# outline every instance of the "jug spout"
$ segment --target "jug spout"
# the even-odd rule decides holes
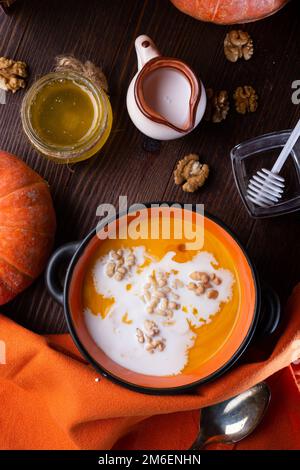
[[[135,45],[138,63],[138,70],[140,71],[147,62],[152,59],[161,55],[151,38],[146,35],[141,35],[135,40]]]

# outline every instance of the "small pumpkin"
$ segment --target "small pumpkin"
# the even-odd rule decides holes
[[[170,0],[181,11],[197,19],[218,24],[232,24],[249,22],[259,20],[276,12],[286,4],[290,0],[207,0]]]
[[[17,157],[6,152],[0,151],[0,306],[8,302],[32,283],[35,278],[41,273],[49,256],[53,244],[56,226],[56,219],[48,184],[40,176]]]

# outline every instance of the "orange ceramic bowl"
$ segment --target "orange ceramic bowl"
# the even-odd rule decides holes
[[[64,305],[66,320],[71,334],[77,346],[83,355],[100,373],[116,382],[133,389],[148,393],[175,393],[215,379],[228,370],[240,357],[245,351],[257,330],[265,328],[266,332],[273,332],[279,321],[280,307],[276,294],[272,290],[261,289],[256,272],[245,251],[232,233],[222,223],[212,216],[205,214],[204,219],[204,234],[209,233],[213,237],[213,241],[221,246],[223,251],[229,255],[232,262],[231,268],[234,272],[238,294],[238,299],[228,317],[227,323],[217,322],[211,327],[204,326],[203,343],[211,346],[210,353],[204,357],[196,358],[197,365],[192,368],[188,368],[178,375],[166,376],[158,376],[144,375],[125,368],[108,357],[94,341],[90,335],[85,323],[83,313],[82,287],[87,268],[95,252],[104,241],[99,240],[94,229],[81,243],[71,243],[63,246],[54,253],[48,265],[46,276],[47,287],[55,299]],[[58,285],[58,269],[60,264],[68,258],[71,259],[67,272],[63,289]],[[117,218],[117,224],[122,224],[122,215]],[[263,316],[264,311],[267,315]]]

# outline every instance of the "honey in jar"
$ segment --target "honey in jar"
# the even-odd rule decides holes
[[[48,74],[37,81],[25,96],[22,107],[22,116],[23,128],[31,143],[41,154],[59,163],[70,163],[84,160],[94,155],[102,148],[110,133],[112,124],[112,112],[109,100],[105,92],[99,87],[94,85],[90,80],[75,72],[68,71]]]

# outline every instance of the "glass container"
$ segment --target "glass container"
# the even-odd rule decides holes
[[[49,73],[34,83],[24,97],[21,110],[21,117],[24,131],[34,148],[42,155],[58,163],[66,164],[85,160],[93,156],[102,148],[109,136],[112,125],[112,111],[108,97],[104,91],[90,80],[76,72],[70,71]]]
[[[300,210],[300,138],[291,152],[280,174],[285,178],[285,186],[282,198],[279,202],[268,207],[259,207],[252,203],[247,197],[247,189],[250,178],[259,170],[263,168],[271,169],[281,150],[285,144],[291,132],[290,130],[286,130],[279,132],[275,132],[263,135],[246,141],[234,147],[231,152],[231,158],[234,177],[239,193],[248,212],[254,218],[262,218],[282,215]]]

